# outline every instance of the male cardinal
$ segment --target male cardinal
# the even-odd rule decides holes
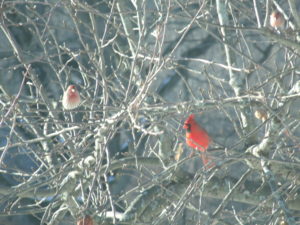
[[[279,12],[277,11],[273,11],[271,15],[270,16],[270,25],[274,28],[280,28],[284,26],[284,22],[285,22],[283,15]]]
[[[188,146],[193,148],[202,152],[201,157],[204,165],[206,165],[211,161],[206,155],[206,151],[209,146],[211,142],[211,140],[207,132],[196,122],[194,113],[193,115],[192,113],[187,119],[184,124],[183,128],[186,129],[186,142]],[[207,167],[209,168],[213,167],[214,164],[212,164]]]
[[[68,110],[74,109],[79,106],[79,105],[81,101],[79,93],[76,88],[75,85],[70,85],[64,93],[62,103],[64,108]]]

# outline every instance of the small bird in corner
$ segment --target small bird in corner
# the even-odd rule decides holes
[[[93,219],[89,216],[88,215],[82,218],[77,221],[77,225],[93,225],[94,224]]]
[[[79,93],[75,85],[70,85],[64,93],[62,101],[62,106],[63,104],[64,109],[69,110],[75,109],[76,108],[80,105],[81,101]]]
[[[285,20],[282,14],[278,11],[273,11],[271,15],[270,16],[270,23],[271,27],[276,28],[274,29],[283,28],[285,21]]]
[[[192,113],[186,120],[184,124],[183,128],[186,129],[186,142],[188,146],[201,152],[202,152],[201,157],[205,168],[212,168],[215,164],[211,162],[211,160],[207,157],[206,152],[206,151],[209,146],[211,142],[211,139],[207,132],[196,122],[194,113],[193,115]]]

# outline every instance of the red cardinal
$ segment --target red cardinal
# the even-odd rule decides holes
[[[193,148],[202,152],[201,157],[204,165],[206,165],[211,161],[206,155],[206,151],[209,146],[211,142],[211,140],[207,132],[196,122],[194,113],[193,115],[192,113],[187,119],[184,124],[183,128],[186,129],[186,141],[187,145]],[[214,164],[210,163],[210,164],[212,164],[207,167],[210,168],[214,166]]]
[[[76,88],[75,85],[70,85],[64,93],[62,103],[64,108],[68,110],[74,109],[79,106],[79,105],[81,101],[79,93]]]

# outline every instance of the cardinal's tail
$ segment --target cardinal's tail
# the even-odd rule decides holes
[[[216,164],[214,163],[216,162],[214,162],[212,157],[208,156],[206,152],[202,152],[204,153],[201,153],[201,157],[204,167],[206,170],[209,169],[213,168]]]

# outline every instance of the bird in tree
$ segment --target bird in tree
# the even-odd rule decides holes
[[[282,14],[278,11],[273,11],[271,15],[270,16],[270,23],[271,27],[276,28],[276,29],[279,28],[283,28],[284,26],[285,20]]]
[[[64,93],[62,103],[63,107],[68,110],[74,109],[78,107],[80,105],[81,101],[79,93],[75,85],[70,85]]]
[[[93,225],[94,223],[93,224],[93,219],[89,216],[88,215],[82,218],[77,221],[77,225]]]
[[[211,162],[211,160],[207,155],[207,149],[211,143],[211,139],[207,132],[196,122],[194,113],[193,115],[192,113],[186,120],[183,127],[186,131],[186,143],[188,146],[201,152],[201,156],[203,163],[206,168],[210,168],[214,166],[215,164]]]

